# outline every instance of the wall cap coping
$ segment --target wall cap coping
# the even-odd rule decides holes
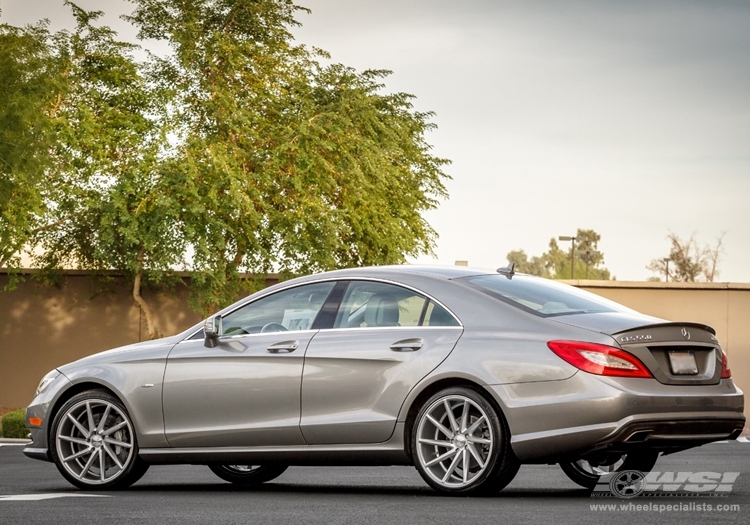
[[[96,275],[112,277],[121,277],[126,276],[124,272],[117,270],[100,270],[96,271],[88,270],[65,269],[55,271],[61,275],[72,276],[85,276]],[[20,268],[13,270],[13,273],[23,275],[33,275],[41,272],[41,270],[34,268]],[[175,275],[182,278],[191,278],[193,272],[187,271],[174,271]],[[267,273],[265,279],[278,279],[278,273]],[[11,272],[6,268],[0,268],[0,275],[7,275]],[[250,273],[240,274],[244,278],[251,278],[255,275]]]
[[[750,283],[724,282],[666,282],[644,281],[624,281],[608,280],[562,279],[558,282],[582,288],[655,289],[680,289],[703,290],[750,290]],[[63,275],[76,276],[87,276],[96,273],[89,270],[64,269],[58,272]],[[115,270],[101,270],[95,274],[106,276],[124,276],[123,272]],[[32,275],[37,273],[41,270],[30,268],[21,268],[13,271],[22,275]],[[175,274],[180,277],[187,278],[192,277],[192,272],[186,271],[176,271]],[[270,273],[266,275],[266,279],[278,279],[278,273]],[[7,275],[9,272],[7,268],[0,268],[0,275]],[[252,278],[254,274],[242,274],[246,278]]]
[[[571,280],[560,280],[559,282],[575,286],[580,288],[643,289],[677,289],[700,290],[750,290],[750,283],[712,282],[664,282],[642,281],[584,280]]]

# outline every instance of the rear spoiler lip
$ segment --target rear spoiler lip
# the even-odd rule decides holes
[[[700,329],[707,331],[713,335],[716,335],[716,331],[711,326],[699,323],[691,322],[666,322],[664,323],[660,323],[645,325],[613,332],[612,335],[616,335],[629,332],[652,328],[669,327],[688,327]]]

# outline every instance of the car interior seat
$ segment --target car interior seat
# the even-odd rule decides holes
[[[396,299],[384,294],[373,294],[368,301],[364,314],[364,320],[368,327],[399,326],[399,308]]]

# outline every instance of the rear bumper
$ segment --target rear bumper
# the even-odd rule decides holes
[[[731,415],[712,414],[704,414],[700,417],[686,417],[680,414],[668,415],[663,419],[656,420],[649,418],[641,418],[635,417],[621,425],[618,430],[597,445],[597,447],[607,449],[618,448],[624,451],[634,448],[644,447],[666,451],[704,444],[720,440],[735,439],[741,434],[745,424],[745,416],[739,417]]]
[[[712,413],[684,415],[676,412],[675,414],[663,414],[660,418],[638,415],[630,417],[616,423],[592,427],[570,428],[560,432],[543,435],[521,436],[525,439],[511,441],[514,451],[521,460],[537,463],[553,463],[580,458],[590,454],[605,452],[610,453],[625,453],[641,450],[651,450],[666,453],[672,453],[721,440],[736,439],[741,433],[746,419],[729,413],[724,415]]]
[[[600,451],[623,452],[641,449],[657,450],[668,453],[720,440],[737,438],[745,425],[743,393],[728,379],[714,385],[685,386],[663,385],[651,379],[607,378],[579,372],[568,380],[514,385],[496,385],[487,387],[501,404],[511,431],[511,445],[516,456],[523,462],[555,462]]]

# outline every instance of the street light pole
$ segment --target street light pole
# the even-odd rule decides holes
[[[574,273],[575,251],[575,245],[576,237],[572,236],[560,236],[557,238],[561,241],[572,241],[571,250],[571,280],[575,279],[574,278]]]
[[[665,273],[665,282],[669,282],[669,263],[671,259],[669,258],[664,258],[663,261],[664,261],[666,266]]]

